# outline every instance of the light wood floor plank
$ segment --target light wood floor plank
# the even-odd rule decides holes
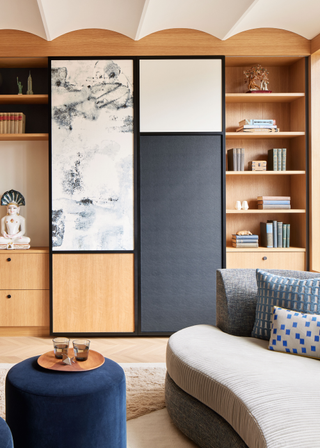
[[[146,363],[165,362],[166,347],[168,339],[167,337],[150,338],[144,337],[136,337],[134,338],[90,338],[91,342],[91,348],[116,362],[123,363]],[[0,363],[16,363],[33,356],[40,355],[48,351],[52,350],[52,337],[40,337],[24,336],[14,337],[2,336],[0,339]],[[71,345],[74,338],[70,338],[70,345]]]

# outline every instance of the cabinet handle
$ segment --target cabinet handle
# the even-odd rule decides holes
[[[7,261],[10,262],[11,260],[11,258],[7,258]]]
[[[266,259],[267,261],[267,257],[265,256],[261,259],[265,261]]]
[[[7,294],[7,298],[10,299],[11,297],[10,293],[8,296]]]

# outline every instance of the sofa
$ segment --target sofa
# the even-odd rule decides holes
[[[217,284],[216,299],[217,325],[197,325],[183,329],[173,334],[168,341],[166,358],[167,372],[165,386],[165,394],[167,410],[175,425],[201,448],[311,448],[320,447],[320,405],[318,399],[320,395],[320,364],[318,359],[268,349],[270,341],[252,335],[257,316],[257,306],[258,294],[257,273],[255,269],[222,269],[217,271]],[[295,279],[299,282],[309,281],[316,282],[320,275],[315,273],[298,271],[269,270],[270,275]],[[316,287],[315,294],[320,293]]]

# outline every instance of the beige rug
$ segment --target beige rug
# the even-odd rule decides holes
[[[164,387],[164,383],[166,368],[164,363],[158,363],[152,364],[148,363],[141,363],[137,364],[120,364],[123,368],[126,376],[127,392],[127,421],[149,413],[153,411],[165,408]],[[8,371],[14,364],[0,364],[0,416],[5,419],[5,378]]]

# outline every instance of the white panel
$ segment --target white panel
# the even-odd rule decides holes
[[[0,157],[1,163],[0,188],[0,197],[6,191],[13,189],[18,190],[25,197],[26,205],[20,207],[20,213],[26,220],[26,236],[31,237],[31,247],[49,246],[49,207],[48,176],[48,142],[12,142],[0,142]],[[1,218],[6,214],[6,207],[0,206]]]
[[[220,132],[222,128],[222,75],[220,59],[163,59],[151,60],[140,60],[140,132]]]
[[[39,10],[37,0],[12,0],[8,1],[1,1],[0,25],[0,29],[13,29],[32,33],[45,39],[46,35]]]

